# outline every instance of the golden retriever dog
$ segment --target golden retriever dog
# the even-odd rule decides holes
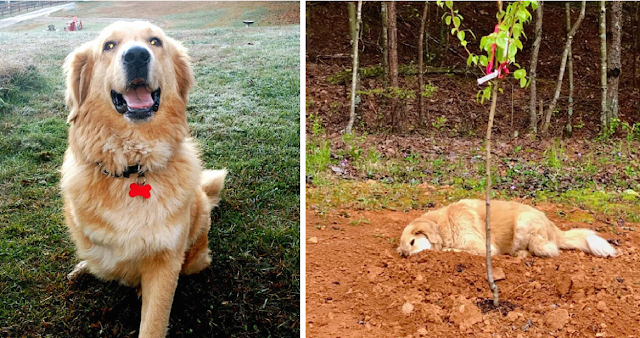
[[[491,201],[490,221],[491,225],[491,255],[508,254],[522,257],[531,254],[542,257],[553,257],[559,255],[559,249],[576,249],[601,257],[616,256],[616,250],[604,239],[598,236],[594,231],[586,229],[574,229],[562,231],[541,212],[530,206],[515,202],[501,201]],[[398,251],[403,257],[428,249],[447,251],[463,251],[477,255],[486,255],[486,201],[465,199],[443,208],[426,213],[406,226],[402,234]]]
[[[185,110],[189,91],[194,81],[189,58],[181,44],[165,35],[161,29],[147,22],[117,22],[104,29],[96,39],[79,47],[67,57],[65,64],[67,86],[66,101],[70,110],[68,144],[62,168],[61,186],[65,204],[66,223],[81,261],[69,275],[70,280],[86,270],[103,280],[117,280],[126,285],[137,287],[142,299],[140,338],[165,337],[172,303],[179,275],[197,273],[209,265],[211,260],[207,237],[211,222],[210,211],[219,203],[227,170],[203,170],[195,147],[190,139]]]

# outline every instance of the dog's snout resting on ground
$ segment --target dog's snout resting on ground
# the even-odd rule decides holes
[[[210,212],[219,202],[227,170],[203,170],[195,147],[190,139],[185,110],[189,91],[194,81],[189,59],[184,48],[154,25],[144,22],[116,22],[108,27],[94,40],[79,47],[66,58],[65,69],[67,76],[67,104],[70,108],[68,144],[62,168],[61,186],[65,204],[65,219],[80,262],[69,276],[73,278],[85,270],[104,280],[118,280],[126,285],[141,288],[142,310],[139,337],[165,337],[174,294],[179,274],[194,274],[207,267],[211,262],[207,236],[211,225]]]
[[[579,228],[563,231],[548,219],[544,213],[530,206],[514,202],[500,201],[492,201],[490,218],[492,234],[491,243],[491,255],[508,254],[519,256],[526,256],[530,254],[543,257],[551,257],[559,255],[561,249],[576,249],[601,257],[616,256],[616,250],[604,239],[591,230]],[[402,234],[398,251],[401,255],[406,256],[428,249],[438,250],[463,251],[478,255],[486,255],[486,229],[485,225],[486,205],[484,200],[462,200],[446,207],[426,213],[406,226]]]

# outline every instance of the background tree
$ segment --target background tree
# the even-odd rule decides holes
[[[573,129],[572,120],[574,103],[573,99],[574,87],[572,53],[572,45],[570,44],[568,53],[567,68],[569,84],[568,109],[567,123],[565,129],[565,131],[568,137],[571,137]],[[565,1],[566,21],[566,30],[568,36],[571,29],[571,4],[568,0],[566,3]]]
[[[382,25],[381,29],[382,41],[382,66],[384,75],[383,82],[383,88],[386,89],[389,81],[389,55],[388,32],[388,23],[387,2],[382,0],[381,5],[381,17]]]
[[[418,86],[419,108],[419,112],[420,120],[424,121],[425,116],[424,112],[425,108],[424,103],[424,97],[422,93],[424,89],[424,40],[426,20],[427,20],[429,2],[425,1],[422,14],[421,21],[419,36],[418,47],[418,68],[419,66],[418,75],[419,80]]]
[[[345,130],[347,134],[351,134],[356,114],[356,107],[359,101],[360,101],[357,93],[359,88],[359,68],[358,70],[359,63],[358,48],[361,23],[362,19],[361,20],[362,1],[358,1],[357,6],[357,13],[356,17],[354,30],[352,36],[352,58],[353,62],[352,73],[352,90],[351,94],[350,117],[349,121]]]
[[[568,33],[564,49],[561,58],[561,62],[557,80],[556,88],[553,99],[550,103],[545,117],[545,121],[542,129],[542,133],[545,137],[549,135],[548,131],[550,124],[550,119],[552,114],[555,110],[562,86],[562,83],[568,56],[574,36],[582,21],[585,15],[586,1],[582,1],[580,13],[578,18]]]
[[[618,87],[621,70],[621,41],[623,20],[622,19],[622,1],[613,1],[611,5],[611,40],[609,44],[609,48],[607,54],[608,59],[607,60],[608,65],[607,70],[607,102],[608,122],[618,118],[618,111],[619,107],[618,98]]]
[[[601,85],[601,106],[600,117],[602,128],[602,130],[606,130],[609,122],[608,116],[607,105],[607,59],[606,26],[606,1],[600,1],[599,31],[600,43],[600,63]]]
[[[532,49],[532,53],[530,61],[530,80],[529,123],[529,129],[533,134],[537,133],[537,114],[536,110],[537,102],[537,94],[536,89],[537,75],[536,71],[537,67],[539,50],[542,38],[543,10],[544,1],[540,1],[536,10],[536,15],[535,38]]]
[[[389,63],[390,81],[392,89],[399,89],[398,70],[398,51],[397,30],[396,7],[396,2],[391,0],[388,4],[388,21],[389,55]],[[392,131],[395,131],[397,120],[396,115],[398,107],[397,98],[392,94],[391,101],[391,121]]]

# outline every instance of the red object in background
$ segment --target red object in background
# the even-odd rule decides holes
[[[64,31],[77,31],[82,29],[83,28],[82,23],[82,21],[77,19],[77,17],[75,17],[74,16],[73,21],[67,22],[67,23],[64,29],[66,30]]]

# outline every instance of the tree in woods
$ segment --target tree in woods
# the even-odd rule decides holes
[[[599,31],[600,43],[600,63],[601,85],[601,108],[600,117],[603,132],[606,129],[610,121],[608,120],[607,101],[606,102],[607,94],[607,65],[606,20],[606,1],[600,1]]]
[[[623,22],[622,17],[622,1],[613,1],[611,5],[611,39],[608,50],[607,55],[607,109],[608,116],[607,117],[609,123],[614,119],[618,119],[618,112],[619,108],[618,99],[618,87],[621,70],[621,44],[622,26]]]
[[[568,32],[563,52],[561,58],[561,62],[556,85],[556,90],[547,110],[542,131],[543,136],[549,136],[548,130],[550,126],[550,121],[552,114],[555,110],[560,94],[568,56],[574,36],[584,18],[585,14],[586,1],[582,1],[580,13],[576,21]]]
[[[358,1],[357,6],[357,13],[354,21],[355,25],[350,28],[354,29],[351,33],[352,45],[352,58],[353,62],[352,75],[352,86],[350,110],[350,117],[345,131],[347,134],[351,134],[356,114],[356,107],[359,101],[359,98],[357,93],[359,86],[359,73],[358,69],[359,63],[359,51],[358,47],[361,23],[362,19],[361,18],[362,1]],[[352,14],[350,9],[349,14],[350,16]],[[352,21],[350,17],[350,22]]]
[[[381,5],[381,13],[382,33],[381,31],[382,39],[382,66],[384,75],[383,82],[383,88],[386,89],[389,81],[389,55],[388,32],[388,25],[387,2],[382,0]]]
[[[530,113],[529,122],[529,131],[534,134],[537,133],[537,114],[536,110],[537,102],[536,83],[537,77],[536,68],[537,70],[538,57],[542,36],[543,12],[544,1],[540,1],[536,10],[536,15],[535,38],[533,45],[530,66],[530,90],[529,115]]]
[[[399,89],[398,72],[398,56],[397,45],[398,45],[397,36],[396,2],[390,1],[388,4],[388,31],[389,53],[389,65],[390,81],[392,89]],[[391,100],[391,122],[392,130],[395,130],[397,120],[396,115],[398,107],[398,101],[396,97],[392,95]]]
[[[573,98],[574,88],[573,69],[573,65],[572,44],[569,47],[568,53],[567,68],[569,84],[568,109],[567,123],[565,128],[565,132],[567,137],[571,137],[573,129],[572,120],[574,103]],[[568,36],[571,30],[571,4],[568,0],[566,3],[565,1],[566,23],[566,30]]]
[[[418,75],[419,80],[418,83],[419,87],[418,91],[419,99],[419,116],[421,121],[425,122],[425,116],[424,112],[425,108],[424,101],[424,95],[422,94],[424,90],[424,44],[425,26],[427,18],[429,6],[429,2],[425,0],[423,12],[421,19],[421,22],[419,35],[418,46],[418,68],[419,66]]]
[[[491,105],[485,142],[486,150],[486,162],[485,167],[486,175],[486,262],[488,283],[493,293],[493,304],[496,308],[499,304],[498,288],[494,280],[491,265],[491,235],[490,212],[491,188],[491,134],[497,102],[497,95],[504,79],[509,73],[509,63],[515,64],[516,53],[523,48],[520,39],[524,30],[523,25],[531,19],[531,15],[527,9],[530,5],[535,10],[537,6],[537,1],[520,1],[509,4],[504,11],[502,7],[502,2],[498,0],[498,12],[497,16],[498,22],[493,33],[481,38],[479,47],[486,55],[476,55],[468,51],[465,30],[461,29],[462,17],[457,10],[453,10],[453,1],[437,1],[440,7],[446,6],[450,12],[444,15],[444,20],[447,25],[454,24],[451,33],[456,36],[469,55],[467,61],[468,65],[486,66],[486,76],[478,80],[479,84],[489,81],[488,86],[477,94],[483,101],[491,97]],[[527,86],[526,70],[519,69],[514,72],[514,78],[520,80],[521,87]]]

